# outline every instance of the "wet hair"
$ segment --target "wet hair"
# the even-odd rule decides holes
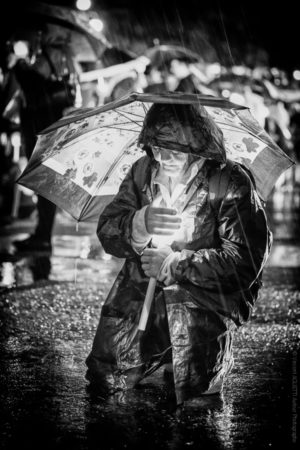
[[[223,161],[226,159],[222,132],[205,110],[200,104],[165,104],[155,103],[150,108],[145,118],[142,130],[139,136],[138,143],[149,155],[152,146],[171,149],[209,158],[216,159]]]
[[[191,104],[161,104],[157,103],[152,105],[147,114],[145,119],[144,126],[151,128],[156,126],[159,124],[164,123],[168,121],[174,121],[178,122],[183,126],[190,124],[191,125],[195,124],[201,117],[199,113]]]
[[[144,144],[143,147],[143,149],[149,157],[154,158],[154,157],[151,146],[147,144]]]

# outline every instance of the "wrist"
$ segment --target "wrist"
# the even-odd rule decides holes
[[[158,279],[163,282],[167,286],[174,283],[175,281],[175,276],[176,268],[180,259],[180,252],[175,252],[171,251],[165,258],[161,266],[161,267]]]
[[[148,233],[145,223],[145,214],[147,207],[147,205],[136,212],[133,218],[132,225],[131,244],[135,251],[139,253],[145,248],[151,239],[152,235]]]

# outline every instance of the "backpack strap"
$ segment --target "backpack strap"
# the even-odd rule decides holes
[[[218,215],[221,203],[227,191],[230,179],[230,176],[233,168],[237,163],[231,160],[227,160],[226,166],[222,168],[219,166],[212,174],[209,179],[209,200],[213,210],[214,210],[216,215]]]

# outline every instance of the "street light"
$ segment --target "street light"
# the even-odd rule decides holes
[[[14,52],[18,57],[26,58],[27,57],[29,53],[28,44],[26,41],[16,41],[13,46]]]
[[[89,10],[91,8],[92,4],[91,0],[77,0],[76,2],[76,6],[78,10],[85,11]]]
[[[300,81],[300,70],[294,70],[293,73],[293,78],[298,81]]]

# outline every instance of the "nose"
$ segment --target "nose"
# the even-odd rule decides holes
[[[161,160],[167,162],[172,160],[173,159],[172,154],[172,152],[170,151],[165,151],[161,153]]]

